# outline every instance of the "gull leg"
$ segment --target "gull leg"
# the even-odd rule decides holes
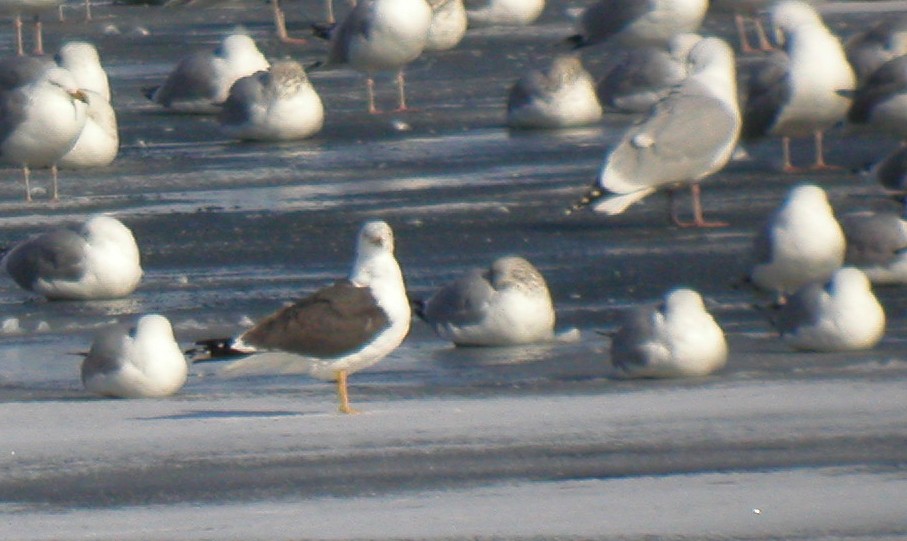
[[[286,27],[285,16],[284,12],[280,7],[279,0],[271,0],[272,9],[273,13],[275,28],[278,38],[281,42],[295,44],[303,44],[307,43],[307,40],[302,38],[293,38],[289,37]]]
[[[51,165],[52,183],[52,201],[59,201],[58,186],[58,169],[56,164]]]
[[[783,160],[782,169],[784,172],[791,173],[795,173],[800,171],[800,168],[794,167],[791,162],[790,141],[790,137],[782,137],[782,156]]]
[[[30,188],[30,172],[29,168],[27,164],[23,164],[22,168],[26,194],[26,201],[31,202],[32,200]]]
[[[23,24],[21,20],[21,16],[17,14],[14,19],[14,26],[16,31],[17,43],[17,54],[20,56],[24,56],[23,36],[22,29]]]
[[[754,24],[755,26],[760,49],[764,51],[772,51],[774,48],[769,40],[760,16],[758,14],[753,17]]]
[[[408,109],[406,104],[405,91],[405,80],[403,68],[397,72],[396,80],[398,93],[398,106],[397,111],[400,112],[407,111]]]
[[[825,160],[824,153],[824,136],[822,131],[818,130],[814,133],[815,161],[811,169],[814,170],[831,170],[840,169],[840,167],[828,164]]]
[[[335,23],[336,21],[333,8],[333,0],[325,0],[325,9],[326,21],[331,24]]]
[[[735,13],[734,18],[740,44],[741,53],[752,53],[756,51],[750,44],[746,32],[745,17],[739,13]]]
[[[346,370],[341,370],[337,372],[337,389],[340,406],[339,407],[339,412],[346,414],[354,414],[359,412],[350,406],[347,383],[347,377],[348,375]]]
[[[44,55],[43,42],[43,27],[38,14],[34,16],[35,40],[35,47],[34,54],[39,55]]]
[[[375,106],[375,82],[373,77],[369,75],[366,81],[366,85],[368,105],[368,112],[371,114],[376,114],[382,112]]]
[[[87,21],[91,21],[92,19],[91,6],[91,0],[85,0],[85,20]]]
[[[672,202],[672,211],[671,216],[673,223],[679,227],[685,228],[694,227],[706,228],[725,227],[729,225],[728,223],[719,221],[711,222],[705,220],[703,214],[701,202],[701,188],[698,183],[690,184],[690,189],[692,198],[693,218],[693,222],[686,222],[682,221],[678,218],[674,208],[674,204],[673,189],[670,193]]]

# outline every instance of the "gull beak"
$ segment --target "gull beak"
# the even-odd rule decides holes
[[[83,102],[87,104],[88,102],[88,96],[84,91],[80,89],[72,90],[67,91],[71,97],[75,99]]]

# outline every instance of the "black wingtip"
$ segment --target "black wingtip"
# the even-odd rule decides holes
[[[596,185],[591,188],[583,197],[566,210],[565,208],[565,214],[570,215],[588,206],[597,200],[605,196],[606,192]]]
[[[187,350],[184,352],[192,358],[193,363],[208,362],[214,362],[246,356],[249,354],[234,348],[235,338],[217,338],[200,340],[195,342],[196,347]]]
[[[580,49],[586,46],[587,42],[583,36],[579,34],[575,34],[565,39],[564,42],[570,46],[574,50]]]
[[[141,90],[144,96],[148,99],[153,101],[156,93],[160,86],[153,86],[149,87],[143,87]]]
[[[326,40],[330,40],[333,32],[337,25],[336,23],[312,23],[311,26],[314,35],[319,38]]]
[[[427,304],[424,299],[411,299],[410,304],[413,312],[420,320],[426,321],[426,315],[425,311]]]

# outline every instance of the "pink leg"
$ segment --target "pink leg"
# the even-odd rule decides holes
[[[31,202],[32,200],[30,188],[30,172],[29,168],[27,164],[23,164],[22,168],[26,194],[26,201]]]
[[[295,44],[306,44],[308,40],[301,38],[293,38],[288,36],[285,20],[285,15],[279,4],[279,0],[271,0],[275,29],[279,40],[284,43]]]
[[[815,161],[811,169],[816,170],[833,170],[840,169],[840,167],[827,164],[824,157],[823,131],[817,130],[814,134],[815,156]]]
[[[764,51],[772,51],[774,48],[770,42],[768,38],[763,24],[761,19],[759,15],[755,15],[753,19],[756,30],[760,48]]]
[[[397,72],[396,80],[398,92],[398,106],[397,111],[400,112],[407,111],[408,109],[406,104],[405,91],[405,81],[403,68]]]
[[[43,42],[43,28],[42,24],[38,15],[35,15],[34,19],[35,35],[35,46],[34,55],[44,55]]]
[[[368,112],[371,114],[376,114],[382,112],[375,106],[375,84],[374,80],[372,76],[368,76],[366,81],[366,85],[368,105]]]
[[[782,171],[789,173],[795,173],[800,171],[800,168],[794,167],[791,162],[790,143],[790,137],[782,137],[782,154],[783,158]]]
[[[711,227],[727,227],[729,224],[725,222],[710,222],[705,220],[703,215],[701,201],[701,188],[698,182],[690,185],[692,199],[693,213],[693,222],[684,222],[678,219],[676,213],[673,208],[673,192],[671,192],[672,196],[672,221],[679,227],[687,228],[688,227],[698,227],[702,228]]]
[[[746,31],[745,19],[743,15],[739,13],[735,13],[734,19],[739,38],[741,53],[752,53],[756,51],[749,43]]]
[[[17,54],[20,56],[24,56],[24,52],[22,26],[21,16],[17,14],[14,19],[14,24],[16,32],[17,42]]]

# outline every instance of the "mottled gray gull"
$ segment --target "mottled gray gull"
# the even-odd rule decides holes
[[[109,216],[97,215],[87,220],[77,232],[67,229],[56,229],[27,239],[15,245],[5,254],[0,262],[4,269],[19,286],[54,300],[87,300],[120,298],[131,294],[137,287],[142,277],[139,250],[131,230],[117,219]]]
[[[907,223],[902,216],[894,212],[882,211],[853,211],[842,215],[840,221],[846,240],[845,264],[856,267],[863,271],[874,285],[907,284]]]
[[[633,378],[672,378],[705,376],[724,367],[728,357],[728,348],[723,330],[707,310],[699,293],[688,288],[677,288],[667,293],[661,306],[636,306],[622,314],[619,328],[612,338],[610,350],[611,361],[618,376]]]
[[[234,83],[219,115],[219,120],[222,131],[229,136],[244,140],[279,141],[297,140],[309,137],[321,130],[324,120],[324,108],[320,98],[300,64],[292,60],[283,60],[274,63],[268,71],[263,71],[240,79]]]
[[[540,129],[552,129],[573,127],[591,124],[600,120],[602,116],[602,108],[597,96],[593,79],[583,66],[579,57],[574,54],[556,55],[547,71],[533,70],[522,77],[511,87],[508,97],[507,108],[507,125],[512,128]]]
[[[902,55],[885,62],[860,84],[853,95],[853,100],[847,115],[848,122],[859,125],[868,125],[875,129],[892,135],[903,141],[907,141],[907,55]]]
[[[134,326],[127,324],[112,325],[98,332],[86,357],[81,366],[81,379],[86,390],[99,395],[120,398],[148,398],[169,396],[180,390],[187,380],[188,362],[175,339],[171,324],[166,317],[154,314],[141,316]]]
[[[214,360],[219,356],[244,355],[276,351],[284,354],[255,355],[234,362],[226,369],[234,374],[268,372],[291,373],[306,373],[318,379],[336,380],[341,413],[355,413],[348,402],[347,375],[375,364],[399,346],[409,331],[411,312],[401,271],[394,254],[394,236],[389,225],[381,221],[371,221],[363,225],[358,236],[355,259],[349,277],[275,312],[235,338],[201,341]]]
[[[699,183],[725,166],[736,147],[741,125],[736,92],[734,54],[727,42],[717,38],[706,38],[697,43],[689,53],[690,75],[665,98],[654,107],[648,118],[628,129],[620,142],[607,156],[598,181],[593,188],[573,209],[589,205],[596,211],[613,215],[621,213],[631,205],[660,189],[668,189],[671,196],[671,219],[679,226],[707,226],[724,224],[707,222],[703,217],[699,194]],[[687,223],[679,221],[673,202],[673,190],[682,185],[690,185],[693,202],[693,222]]]

